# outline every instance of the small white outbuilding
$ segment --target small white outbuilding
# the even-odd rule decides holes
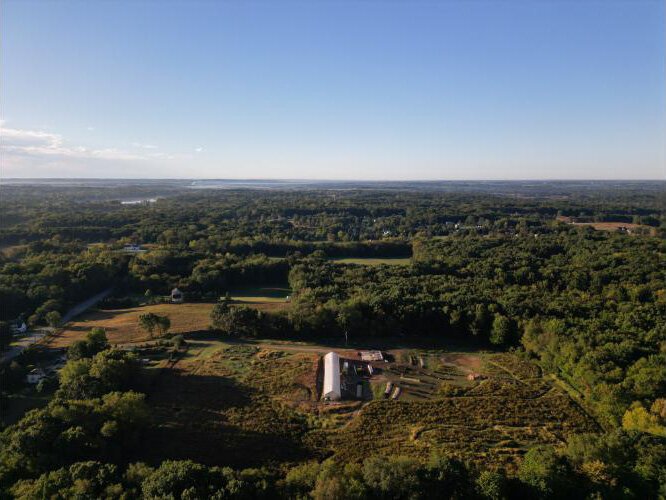
[[[341,398],[340,377],[340,360],[339,355],[335,352],[330,352],[324,356],[324,380],[322,397],[327,400],[338,400]]]
[[[174,303],[183,303],[184,299],[184,294],[178,288],[174,288],[171,292],[171,302]]]
[[[27,382],[30,384],[37,384],[46,377],[46,375],[44,371],[40,368],[36,368],[32,370],[27,374]]]

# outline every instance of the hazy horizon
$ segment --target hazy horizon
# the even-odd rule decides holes
[[[180,2],[23,2],[8,0],[1,5],[0,178],[205,179],[343,181],[659,180],[666,178],[666,11],[663,1],[624,2],[378,3],[333,2],[309,4],[298,2],[254,3]]]
[[[531,182],[540,183],[619,183],[623,182],[634,183],[645,183],[649,182],[666,183],[666,178],[601,178],[597,179],[573,178],[524,178],[508,179],[504,178],[468,179],[463,178],[457,179],[436,178],[430,179],[371,179],[331,178],[327,179],[311,178],[280,178],[276,177],[256,178],[241,178],[169,177],[3,177],[0,182],[13,181],[124,181],[132,182],[147,181],[169,181],[180,182],[187,181],[204,182],[277,182],[328,183],[434,183],[442,182],[461,183],[527,183]]]

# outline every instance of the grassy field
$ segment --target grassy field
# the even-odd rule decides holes
[[[336,263],[343,264],[353,264],[373,266],[384,265],[410,265],[411,261],[411,258],[332,258],[330,260]]]
[[[565,392],[543,377],[535,365],[512,354],[453,353],[433,350],[390,350],[391,362],[379,366],[368,385],[369,400],[326,403],[319,400],[321,377],[319,355],[328,350],[325,346],[290,344],[286,347],[269,341],[243,342],[201,338],[189,341],[188,353],[172,367],[162,371],[149,393],[149,400],[159,425],[149,436],[141,459],[150,462],[165,458],[187,458],[211,464],[231,460],[235,466],[254,466],[272,463],[294,463],[329,455],[340,461],[358,461],[375,454],[403,454],[425,459],[433,452],[451,454],[470,461],[513,469],[528,446],[546,443],[561,443],[569,432],[597,431],[597,425]],[[399,400],[384,399],[383,390],[388,379],[403,389]],[[473,382],[467,379],[468,373],[481,373],[482,379]],[[342,356],[352,359],[357,351],[340,351]]]
[[[284,287],[246,287],[232,290],[228,293],[235,303],[245,305],[256,308],[263,311],[274,311],[282,309],[288,306],[288,298],[291,293],[291,289]]]
[[[565,393],[552,388],[537,396],[516,391],[500,392],[493,391],[482,395],[464,395],[440,398],[427,401],[373,401],[366,406],[350,425],[328,436],[330,445],[335,451],[335,459],[342,461],[361,461],[365,456],[396,454],[416,456],[425,459],[434,452],[457,456],[462,459],[485,463],[492,466],[514,467],[529,445],[561,442],[569,432],[596,431],[596,426]]]
[[[310,409],[317,399],[316,379],[319,356],[311,353],[290,353],[249,345],[204,341],[191,341],[187,355],[172,368],[164,370],[150,392],[149,399],[157,425],[147,436],[143,454],[137,458],[153,463],[166,459],[192,459],[209,464],[227,463],[233,466],[242,467],[274,463],[294,463],[320,456],[318,448],[309,442],[308,436],[314,422]]]
[[[528,447],[537,444],[561,443],[570,432],[598,431],[596,423],[561,389],[542,377],[541,370],[533,363],[511,354],[445,352],[433,350],[400,350],[389,351],[393,361],[386,363],[372,379],[373,399],[345,426],[325,434],[327,444],[336,459],[344,462],[362,461],[366,456],[395,454],[415,456],[425,460],[434,452],[458,457],[464,460],[514,469]],[[402,390],[398,401],[386,399],[381,389],[389,382]],[[478,380],[468,380],[470,373],[479,376]]]
[[[656,229],[650,226],[638,224],[622,222],[573,222],[570,217],[561,216],[557,218],[558,221],[567,223],[576,226],[590,226],[596,230],[613,232],[617,231],[621,228],[625,228],[630,231],[634,231],[638,229],[643,229],[647,231],[652,235],[656,235]]]
[[[64,329],[49,341],[50,347],[65,347],[82,338],[94,327],[105,328],[110,343],[118,344],[150,341],[148,334],[138,328],[138,319],[141,314],[151,313],[168,316],[171,321],[170,332],[178,334],[207,330],[210,324],[210,314],[214,305],[213,303],[187,303],[173,304],[169,303],[141,306],[126,309],[89,311],[78,319],[67,324]],[[267,312],[279,310],[288,307],[287,297],[291,291],[287,288],[271,287],[253,287],[235,290],[229,293],[234,303],[248,306]]]
[[[27,245],[8,245],[6,246],[0,246],[0,254],[9,259],[13,259],[16,255],[23,251],[27,248]]]
[[[115,310],[104,310],[92,311],[83,315],[80,319],[69,323],[63,330],[51,340],[50,345],[54,347],[64,347],[83,337],[94,327],[105,328],[108,339],[112,344],[138,342],[149,340],[148,334],[138,328],[138,317],[149,312],[160,315],[167,315],[171,321],[171,333],[182,333],[206,330],[210,324],[210,313],[213,307],[212,303],[185,303],[181,304],[160,304]]]

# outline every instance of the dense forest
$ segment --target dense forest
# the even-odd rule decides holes
[[[70,349],[47,406],[29,412],[15,424],[6,426],[0,437],[0,484],[4,496],[19,498],[431,498],[434,494],[446,498],[665,498],[666,493],[666,183],[515,185],[510,183],[445,185],[325,186],[271,189],[191,189],[178,182],[108,185],[3,185],[0,190],[0,329],[3,347],[12,341],[11,327],[24,321],[32,328],[55,327],[74,305],[108,289],[107,307],[131,307],[139,298],[157,300],[178,286],[190,301],[219,302],[212,325],[232,336],[296,340],[360,338],[459,344],[496,352],[512,351],[536,362],[547,375],[562,383],[600,426],[597,433],[573,435],[561,447],[535,447],[526,453],[517,472],[508,473],[489,464],[482,468],[445,456],[434,456],[426,463],[404,457],[369,457],[362,463],[316,462],[239,470],[178,460],[149,465],[131,460],[135,438],[151,425],[139,376],[141,364],[134,354],[110,348],[100,330]],[[234,288],[270,284],[290,287],[290,308],[269,313],[225,306],[224,295]],[[22,372],[39,354],[29,350],[1,368],[3,396],[20,389]],[[342,258],[406,259],[407,265],[339,263]],[[127,245],[139,245],[140,251],[127,250]]]

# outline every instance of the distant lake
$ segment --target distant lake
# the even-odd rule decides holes
[[[294,187],[301,187],[305,185],[310,185],[317,182],[309,180],[255,180],[251,179],[245,180],[241,179],[237,180],[231,179],[213,179],[211,180],[196,180],[192,181],[189,187],[193,189],[223,189],[246,188],[253,188],[274,189]]]
[[[123,205],[135,205],[147,203],[154,203],[158,200],[155,198],[147,198],[149,199],[129,200],[125,200],[121,201],[122,206]]]

